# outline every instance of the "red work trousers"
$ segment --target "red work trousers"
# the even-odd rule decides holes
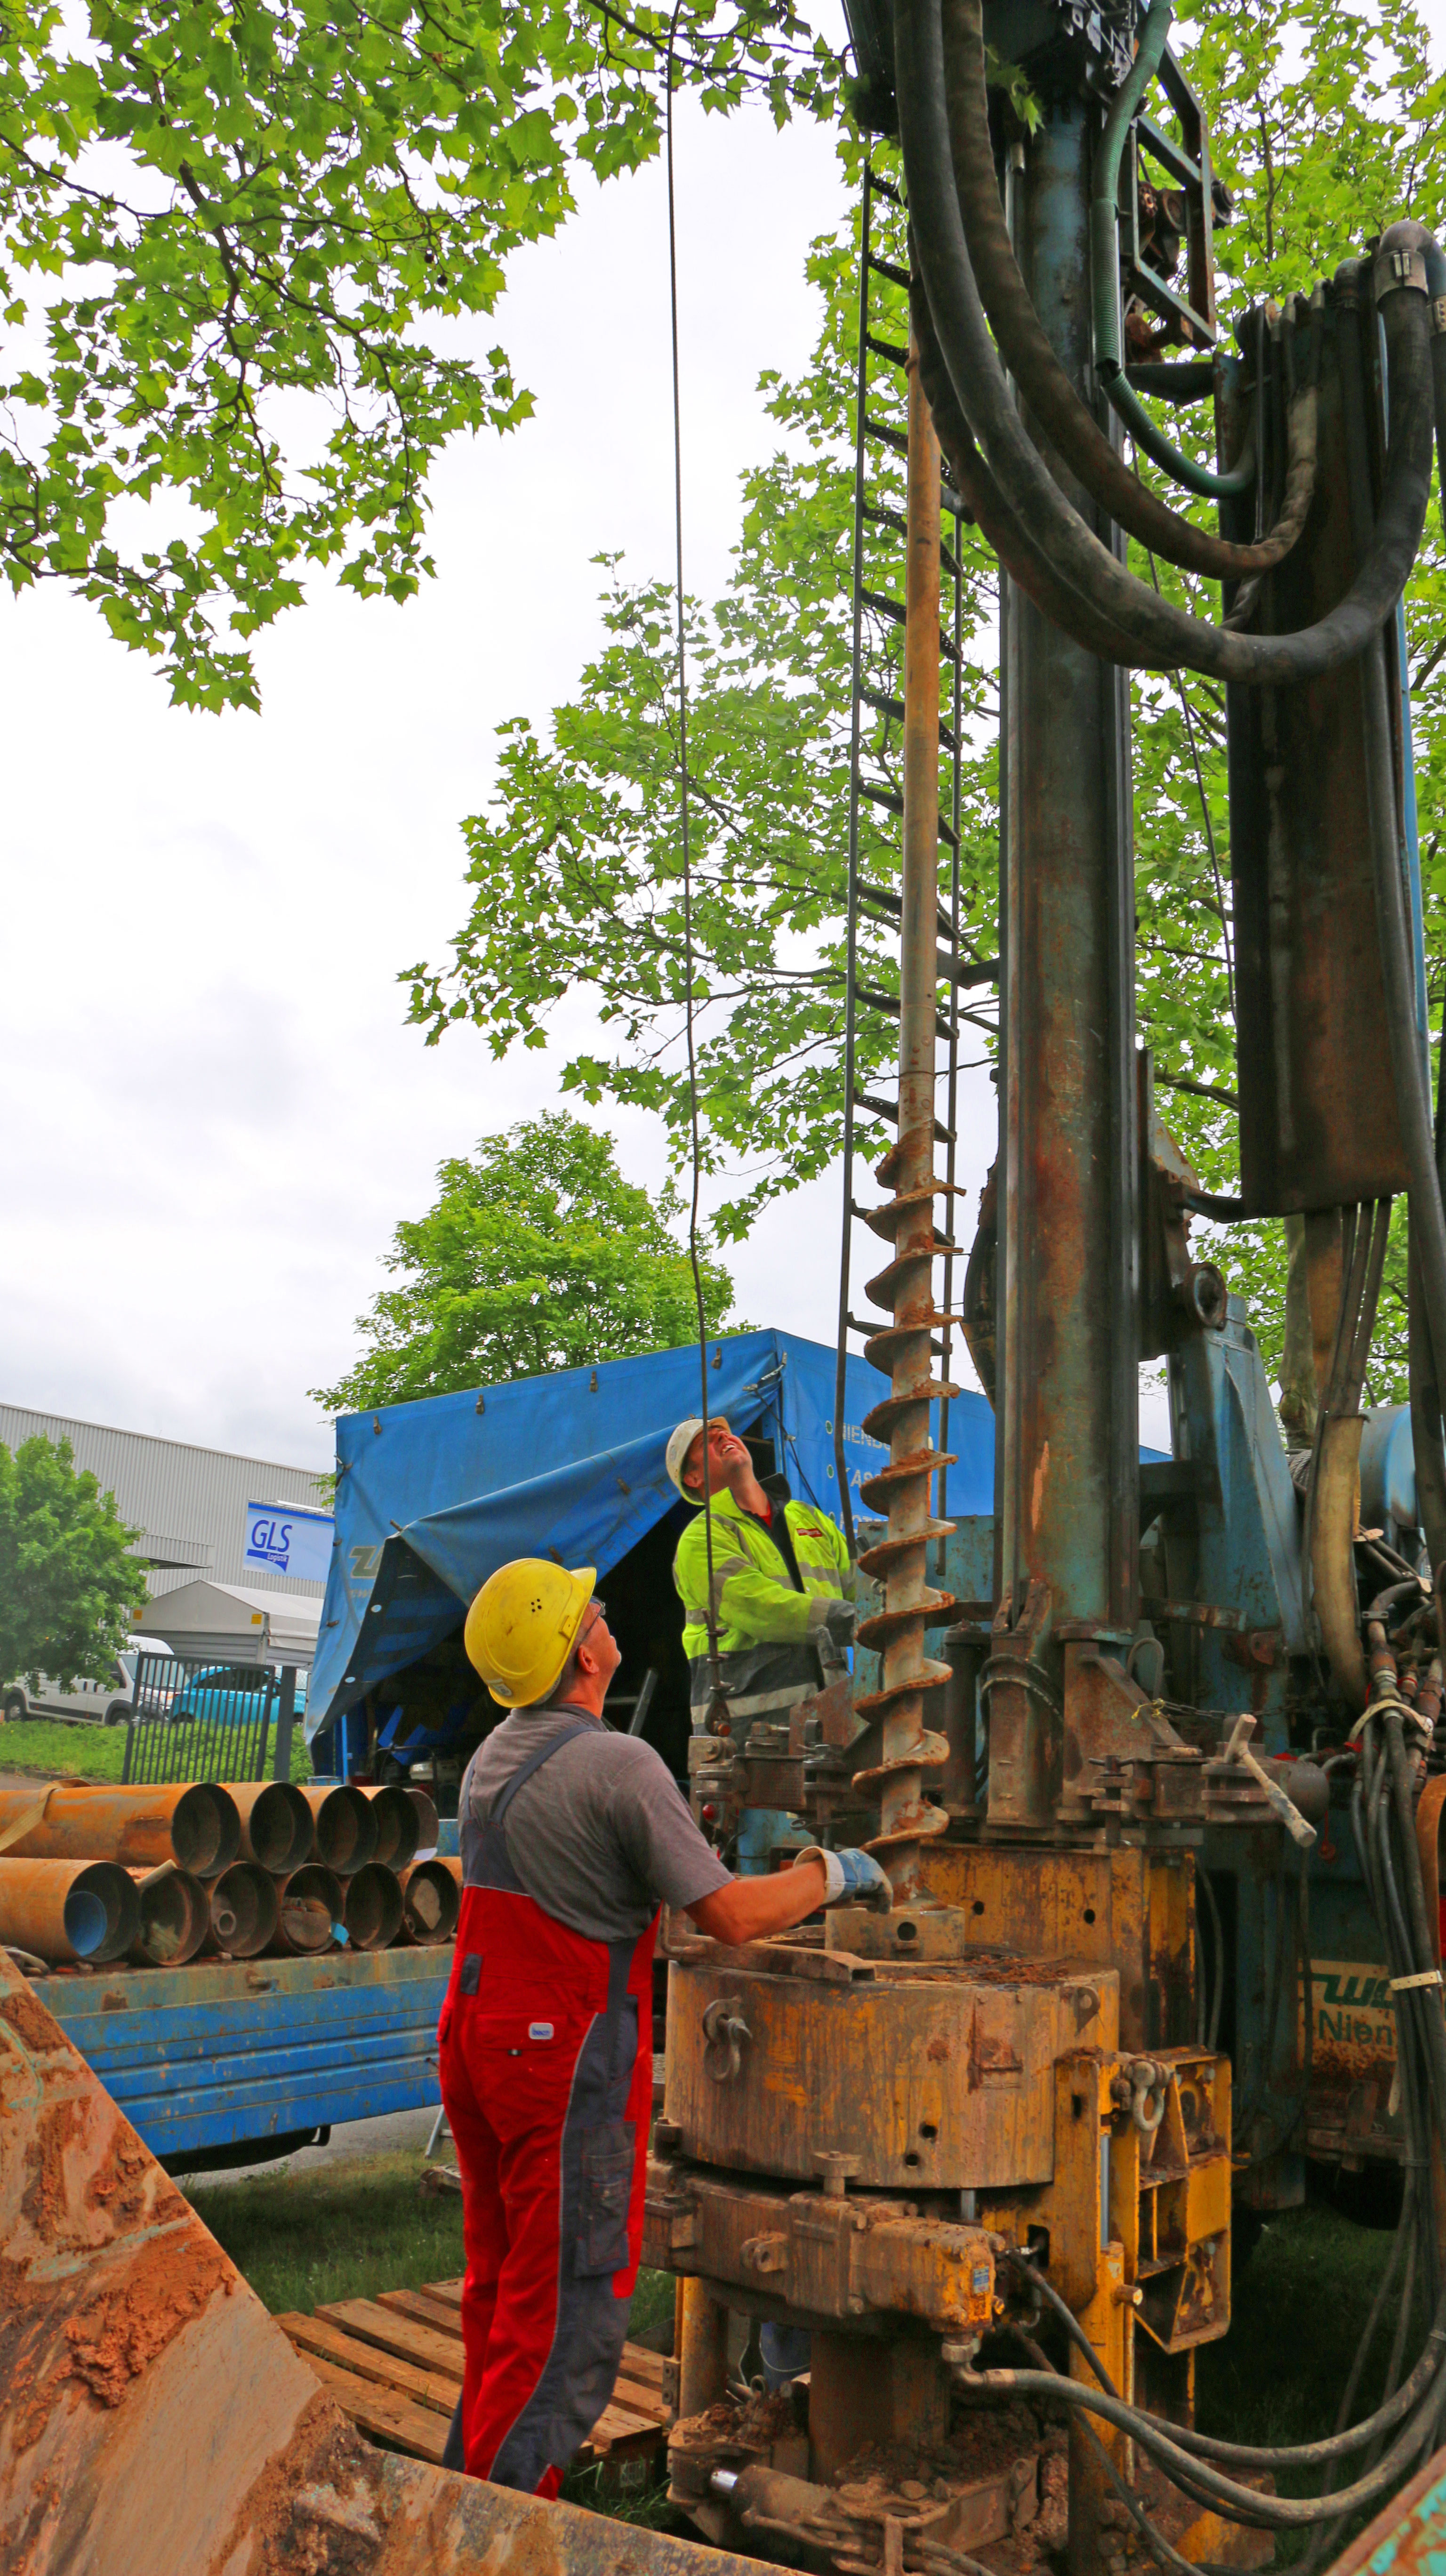
[[[651,1978],[655,1924],[634,1944],[604,1945],[571,1931],[520,1890],[496,1827],[481,1834],[480,1874],[513,1882],[464,1887],[453,1971],[439,2029],[441,2087],[463,2183],[466,2271],[462,2305],[465,2370],[458,2443],[448,2443],[448,2462],[499,2484],[552,2497],[566,2465],[609,2402],[621,2357],[640,2251],[652,2067]]]

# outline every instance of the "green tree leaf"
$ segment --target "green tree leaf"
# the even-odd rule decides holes
[[[611,1136],[565,1112],[551,1112],[480,1141],[472,1157],[447,1159],[439,1168],[437,1201],[421,1219],[399,1224],[385,1265],[401,1283],[380,1293],[357,1325],[368,1348],[333,1388],[312,1391],[328,1411],[364,1409],[684,1345],[698,1333],[690,1253],[673,1232],[682,1207],[667,1187],[656,1199],[621,1178]],[[713,1259],[700,1261],[708,1331],[722,1331],[733,1293],[730,1277]]]
[[[36,1435],[11,1452],[0,1443],[0,1679],[35,1681],[42,1673],[65,1689],[80,1675],[102,1681],[109,1677],[115,1653],[131,1629],[131,1613],[146,1601],[145,1567],[129,1552],[140,1533],[119,1520],[112,1493],[102,1492],[93,1473],[76,1470],[71,1444]]]
[[[428,338],[436,323],[492,312],[516,248],[554,233],[573,210],[577,166],[600,178],[639,167],[659,149],[669,14],[574,0],[500,9],[490,0],[288,0],[284,7],[97,0],[86,41],[57,7],[42,0],[0,24],[0,307],[43,339],[0,373],[0,570],[14,590],[61,579],[97,605],[118,641],[158,659],[180,704],[257,704],[248,639],[301,597],[304,569],[325,566],[360,595],[406,599],[433,568],[425,544],[428,474],[450,438],[517,427],[532,408],[501,347],[475,362]],[[676,14],[675,76],[717,113],[761,93],[777,115],[832,112],[841,64],[786,0],[724,11],[690,0]],[[186,533],[151,549],[133,542],[155,503],[170,528],[169,495],[183,500]]]

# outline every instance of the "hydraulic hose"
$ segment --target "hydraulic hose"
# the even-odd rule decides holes
[[[1434,413],[1438,466],[1438,507],[1446,530],[1446,255],[1432,238],[1425,250],[1426,282],[1432,310],[1432,368]]]
[[[1408,1246],[1408,1382],[1418,1511],[1432,1567],[1440,1565],[1446,1557],[1446,1461],[1443,1457],[1443,1429],[1439,1371],[1436,1364],[1425,1307],[1418,1249]]]
[[[916,282],[911,297],[911,315],[919,356],[919,373],[941,449],[956,488],[1006,572],[1046,617],[1072,633],[1077,641],[1106,661],[1162,670],[1170,666],[1138,654],[1130,638],[1114,620],[1095,611],[1063,582],[1046,552],[1007,507],[968,426],[939,351],[926,298]],[[1133,490],[1143,488],[1128,476]]]
[[[1387,2404],[1344,2433],[1307,2444],[1273,2448],[1227,2442],[1172,2423],[1169,2429],[1175,2443],[1201,2458],[1223,2464],[1260,2468],[1299,2468],[1321,2466],[1365,2447],[1375,2435],[1394,2428],[1409,2411],[1439,2362],[1428,2367],[1418,2362],[1414,2385],[1408,2380]],[[1104,2363],[1062,2296],[1026,2256],[1016,2252],[1010,2258],[1058,2318],[1069,2340],[1082,2352],[1105,2395],[1124,2403]]]
[[[1243,493],[1254,485],[1261,460],[1249,441],[1236,466],[1220,474],[1195,463],[1162,434],[1123,376],[1119,310],[1118,175],[1129,128],[1166,49],[1172,16],[1171,0],[1152,0],[1140,32],[1135,60],[1110,109],[1097,153],[1090,208],[1092,287],[1096,364],[1108,401],[1141,447],[1184,487],[1204,497],[1227,498]],[[1313,485],[1315,465],[1315,405],[1310,405],[1310,457],[1306,494],[1288,543],[1299,533]]]
[[[990,135],[981,0],[947,0],[943,31],[954,177],[968,248],[989,320],[1024,399],[1063,459],[1118,524],[1168,561],[1213,578],[1241,579],[1266,571],[1283,559],[1300,534],[1313,496],[1317,456],[1317,397],[1313,381],[1298,388],[1287,415],[1290,463],[1280,519],[1270,533],[1253,545],[1234,544],[1188,522],[1139,482],[1079,396],[1040,323],[1015,256],[998,190]],[[1255,478],[1256,439],[1251,433],[1247,464],[1209,482],[1225,492],[1247,489]],[[1184,464],[1137,404],[1136,440],[1161,462],[1160,447]],[[1117,296],[1118,234],[1110,181],[1109,250]],[[1097,330],[1101,294],[1097,252],[1095,291]],[[1118,379],[1131,404],[1134,393]]]
[[[1050,2372],[995,2370],[967,2374],[966,2387],[1031,2398],[1048,2398],[1101,2418],[1131,2438],[1158,2463],[1172,2482],[1236,2520],[1262,2528],[1306,2528],[1320,2521],[1341,2519],[1389,2492],[1420,2445],[1423,2429],[1410,2421],[1409,2409],[1423,2392],[1429,2404],[1446,2355],[1446,2320],[1438,2314],[1428,2334],[1426,2353],[1391,2405],[1397,2408],[1410,2391],[1405,2431],[1373,2471],[1328,2498],[1283,2498],[1264,2494],[1218,2474],[1167,2434],[1162,2421],[1086,2385]]]
[[[1309,1551],[1313,1604],[1333,1677],[1348,1705],[1357,1712],[1367,1704],[1368,1680],[1362,1645],[1354,1556],[1360,1449],[1364,1426],[1359,1406],[1389,1234],[1390,1201],[1375,1201],[1367,1223],[1365,1205],[1357,1212],[1327,1388],[1318,1422],[1309,1507]]]
[[[1367,805],[1389,1048],[1408,1177],[1410,1227],[1416,1250],[1421,1294],[1433,1352],[1446,1351],[1446,1221],[1416,1015],[1415,982],[1401,871],[1395,788],[1395,757],[1391,734],[1383,636],[1375,635],[1363,662]]]
[[[1312,1602],[1332,1676],[1351,1712],[1359,1712],[1366,1704],[1368,1680],[1360,1636],[1353,1546],[1364,1417],[1357,1413],[1330,1417],[1322,1423],[1314,1470],[1310,1559]]]
[[[1250,685],[1293,685],[1353,660],[1394,609],[1418,551],[1429,489],[1432,433],[1430,317],[1423,284],[1410,282],[1428,235],[1415,223],[1393,225],[1381,240],[1380,267],[1393,277],[1397,253],[1406,255],[1408,281],[1389,284],[1379,300],[1388,353],[1391,435],[1379,524],[1368,556],[1346,598],[1312,627],[1280,638],[1233,633],[1186,615],[1134,577],[1092,533],[1056,484],[1019,417],[979,300],[954,183],[945,96],[940,0],[900,0],[895,21],[901,141],[923,280],[941,350],[958,399],[1008,509],[1054,557],[1061,580],[1134,639],[1134,653]]]

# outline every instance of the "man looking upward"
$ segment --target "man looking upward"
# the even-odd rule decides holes
[[[743,1734],[756,1717],[779,1722],[801,1697],[819,1688],[823,1664],[839,1665],[853,1636],[855,1575],[842,1532],[817,1506],[794,1501],[782,1475],[759,1480],[744,1442],[721,1416],[708,1419],[706,1446],[702,1418],[690,1417],[674,1428],[666,1452],[667,1471],[683,1499],[701,1509],[679,1538],[673,1576],[685,1608],[684,1649],[690,1660],[693,1722],[700,1723],[709,1701],[708,1528],[710,1523],[721,1685]]]
[[[616,2379],[639,2258],[652,2072],[652,1952],[660,1903],[687,1910],[700,1931],[732,1946],[786,1929],[837,1898],[888,1904],[888,1880],[866,1853],[804,1851],[791,1869],[767,1878],[734,1880],[697,1829],[672,1776],[651,1746],[604,1726],[603,1701],[621,1660],[589,1567],[570,1572],[547,1560],[520,1559],[494,1572],[473,1601],[464,1630],[467,1653],[494,1697],[511,1711],[472,1756],[458,1799],[464,1886],[453,1967],[439,2025],[440,2084],[462,2174],[466,2269],[462,2303],[464,2383],[444,2462],[506,2486],[555,2496],[565,2464],[606,2408]]]

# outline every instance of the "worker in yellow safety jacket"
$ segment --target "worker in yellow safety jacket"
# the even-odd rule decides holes
[[[735,1720],[781,1719],[800,1697],[819,1688],[830,1668],[840,1667],[853,1636],[855,1576],[842,1531],[819,1507],[793,1500],[784,1477],[757,1478],[747,1446],[722,1417],[708,1418],[706,1458],[701,1417],[689,1417],[674,1429],[665,1455],[669,1476],[684,1500],[703,1507],[683,1532],[674,1559],[674,1579],[685,1609],[684,1649],[689,1658],[693,1718],[700,1719],[708,1703],[708,1524],[712,1535],[712,1573],[721,1682]]]

